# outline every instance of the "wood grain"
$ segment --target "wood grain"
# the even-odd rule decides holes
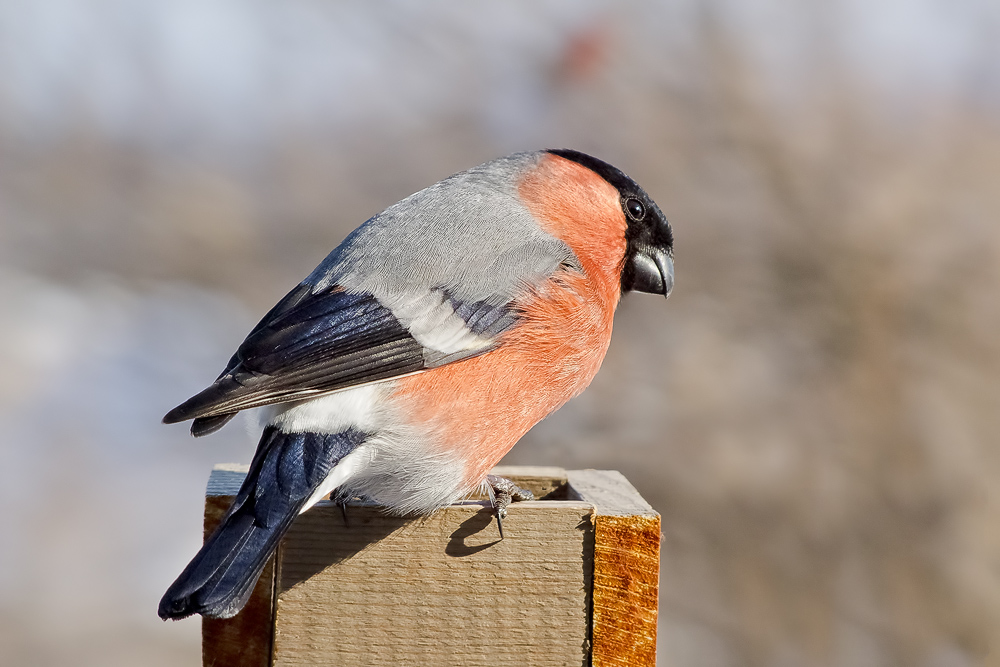
[[[592,644],[592,663],[594,667],[655,665],[661,528],[660,517],[618,471],[585,470],[568,472],[571,495],[593,503],[595,510],[592,518],[594,530],[591,630]]]
[[[419,521],[388,517],[373,507],[348,507],[348,527],[336,506],[318,506],[298,519],[280,549],[274,665],[457,665],[535,665],[539,667],[588,664],[588,599],[590,560],[584,548],[592,508],[588,503],[537,501],[514,504],[505,522],[505,539],[500,542],[491,508],[480,502],[455,504]]]
[[[470,666],[655,665],[655,649],[660,525],[658,516],[618,472],[606,471],[567,471],[560,468],[501,467],[493,470],[545,499],[513,504],[505,521],[506,540],[500,541],[491,507],[484,501],[461,501],[426,518],[390,517],[371,504],[353,501],[343,515],[339,507],[325,500],[298,518],[278,549],[276,574],[269,564],[246,608],[233,619],[203,622],[204,665],[292,666],[297,665],[453,665]],[[224,514],[243,479],[247,466],[215,466],[206,497],[206,537]]]

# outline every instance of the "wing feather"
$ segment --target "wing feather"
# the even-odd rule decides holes
[[[373,296],[348,292],[337,286],[315,293],[304,283],[288,294],[258,324],[239,347],[224,371],[212,385],[172,410],[163,418],[166,424],[195,418],[192,433],[202,435],[219,430],[237,411],[271,404],[312,397],[350,387],[409,374],[492,350],[492,340],[515,321],[512,305],[463,304],[450,299],[455,315],[465,320],[477,318],[469,328],[481,336],[488,329],[489,336],[481,348],[443,354],[418,342],[388,307],[384,306]],[[492,322],[490,327],[477,326],[484,316]]]

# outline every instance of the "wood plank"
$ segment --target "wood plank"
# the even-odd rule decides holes
[[[615,471],[584,470],[567,472],[571,496],[592,503],[596,509],[592,518],[594,531],[591,628],[592,650],[593,667],[655,665],[661,525],[659,514],[648,505],[622,474]]]
[[[500,542],[491,510],[485,502],[465,501],[421,519],[392,518],[370,504],[355,502],[348,507],[346,527],[340,508],[325,500],[299,517],[280,546],[277,577],[269,565],[245,610],[232,619],[203,622],[204,665],[385,665],[408,664],[461,665],[655,665],[655,653],[660,527],[660,517],[619,473],[611,471],[566,471],[560,468],[501,467],[492,471],[549,500],[513,504],[505,524],[507,538]],[[248,466],[222,465],[213,470],[206,498],[206,536],[223,516],[244,477]]]
[[[505,525],[506,540],[500,541],[492,511],[485,503],[467,502],[449,506],[431,516],[415,520],[387,516],[373,506],[349,506],[347,527],[338,507],[322,502],[297,520],[280,548],[274,653],[274,665],[343,665],[374,666],[412,664],[471,666],[531,665],[540,667],[588,664],[588,599],[592,566],[586,546],[593,506],[583,501],[537,501],[512,504]]]
[[[204,667],[268,667],[271,663],[273,612],[272,600],[274,577],[273,558],[265,568],[247,604],[239,614],[229,619],[202,619],[202,657]],[[205,540],[216,527],[230,506],[248,469],[247,465],[231,464],[220,464],[214,468],[210,477],[206,494],[204,525]]]

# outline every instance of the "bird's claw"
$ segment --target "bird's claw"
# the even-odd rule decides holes
[[[502,540],[504,536],[502,524],[502,520],[507,517],[507,509],[512,502],[518,501],[533,500],[534,496],[531,491],[520,488],[508,479],[494,475],[487,475],[487,483],[491,491],[491,496],[497,520],[499,535]]]
[[[342,516],[345,527],[350,527],[350,524],[347,511],[348,499],[344,497],[337,497],[334,501],[341,511]]]

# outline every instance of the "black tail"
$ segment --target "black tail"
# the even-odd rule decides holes
[[[336,464],[365,440],[365,434],[352,429],[336,434],[286,433],[269,426],[264,432],[247,476],[233,504],[214,533],[161,599],[158,612],[160,617],[178,619],[197,613],[210,618],[228,618],[239,612],[246,602],[267,561],[306,501],[325,479]]]

